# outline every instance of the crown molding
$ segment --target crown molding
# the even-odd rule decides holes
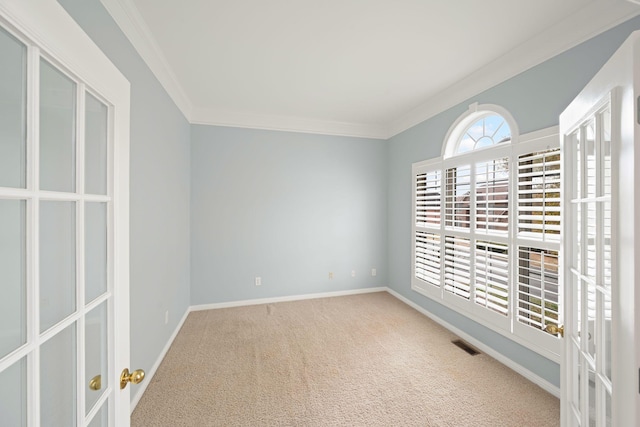
[[[390,138],[452,107],[457,105],[482,92],[564,52],[595,36],[604,32],[629,19],[640,14],[640,8],[630,3],[631,0],[596,0],[578,12],[518,46],[499,58],[474,72],[465,78],[434,95],[419,106],[392,122],[388,126]]]
[[[297,117],[233,112],[224,110],[193,108],[190,123],[195,124],[257,129],[294,132],[376,139],[388,140],[388,131],[386,126],[357,123],[321,120]]]
[[[640,10],[634,0],[595,0],[579,11],[454,84],[425,100],[422,104],[399,117],[386,123],[376,124],[353,123],[284,116],[243,113],[219,109],[194,108],[185,93],[139,12],[131,0],[100,0],[188,121],[193,124],[199,124],[308,133],[380,139],[388,139],[458,104],[599,34],[639,14]]]
[[[139,54],[187,120],[189,120],[192,108],[191,102],[182,87],[144,20],[135,5],[129,0],[100,0],[108,12]]]

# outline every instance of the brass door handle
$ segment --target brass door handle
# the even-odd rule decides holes
[[[134,384],[138,384],[144,380],[145,374],[144,370],[140,369],[134,371],[130,373],[127,367],[121,372],[120,383],[120,389],[124,389],[127,385],[130,382]]]
[[[548,324],[545,329],[548,332],[552,334],[557,336],[558,334],[563,337],[564,337],[564,325],[558,326],[552,324]]]
[[[97,375],[91,379],[89,383],[89,388],[94,391],[100,390],[101,388],[101,375]]]

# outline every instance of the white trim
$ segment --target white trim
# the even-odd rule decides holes
[[[130,411],[132,414],[136,407],[152,380],[153,376],[154,376],[163,360],[185,322],[188,316],[191,311],[191,307],[188,307],[166,344],[160,353],[156,361],[149,371],[145,373],[145,379],[137,389],[137,390],[131,401]]]
[[[195,108],[186,94],[132,0],[100,0],[128,39],[190,123],[285,131],[382,139],[388,139],[456,105],[589,39],[639,14],[640,10],[631,1],[594,0],[587,6],[466,77],[428,98],[419,106],[395,119],[380,124],[339,122],[270,115],[240,113],[230,111]]]
[[[472,336],[455,327],[397,292],[387,287],[386,291],[393,296],[416,310],[474,346],[486,354],[540,387],[551,394],[559,398],[560,396],[560,388],[539,376],[533,372],[486,345]]]
[[[318,134],[387,140],[388,134],[386,126],[369,124],[333,121],[287,116],[245,113],[211,109],[193,108],[189,123],[195,124],[269,130],[294,132]]]
[[[100,0],[103,5],[138,53],[161,84],[184,116],[189,120],[192,110],[192,104],[182,87],[148,27],[134,4],[129,0]]]
[[[629,3],[606,0],[596,0],[584,8],[490,63],[431,97],[422,104],[389,124],[389,137],[392,137],[464,101],[562,53],[594,37],[639,14],[640,8]]]
[[[220,303],[207,304],[191,306],[189,311],[196,311],[247,306],[264,304],[295,301],[313,299],[335,297],[353,295],[380,292],[386,291],[388,287],[376,287],[372,288],[366,288],[331,292],[307,294],[268,298],[235,301]]]

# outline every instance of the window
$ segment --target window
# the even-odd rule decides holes
[[[548,324],[558,325],[561,314],[558,267],[560,235],[560,153],[557,128],[548,129],[521,136],[517,133],[517,126],[507,111],[498,106],[474,104],[450,129],[441,158],[413,164],[413,289],[554,360],[559,360],[560,348],[559,340],[545,330]]]

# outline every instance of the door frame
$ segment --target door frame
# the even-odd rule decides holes
[[[640,183],[640,156],[640,149],[634,149],[640,142],[640,122],[637,109],[636,91],[640,86],[640,76],[637,76],[640,65],[640,31],[636,31],[628,38],[560,116],[561,149],[569,142],[567,138],[575,124],[579,124],[607,95],[611,93],[612,147],[612,163],[617,166],[613,172],[612,181],[612,232],[615,240],[612,246],[613,265],[612,290],[612,402],[612,425],[637,425],[640,421],[640,405],[639,382],[640,350],[637,346],[640,316],[635,307],[640,307],[640,250],[638,230],[640,230]],[[571,378],[571,364],[565,340],[561,368],[561,392],[562,426],[570,426],[569,398],[567,385]],[[570,288],[565,276],[565,309],[569,308]],[[563,233],[563,259],[569,251],[565,249],[567,233]],[[570,219],[563,208],[563,223],[566,228]],[[565,312],[565,322],[570,321],[571,313]],[[574,328],[568,324],[569,331]]]
[[[130,352],[129,331],[129,153],[130,109],[130,84],[124,76],[56,0],[0,0],[0,23],[30,42],[73,73],[113,106],[109,125],[113,143],[112,185],[113,229],[109,234],[113,244],[113,320],[111,336],[113,353],[109,355],[111,365],[109,383],[116,387],[114,395],[114,416],[111,420],[110,426],[128,426],[130,418],[130,386],[122,390],[118,389],[120,371],[129,365]],[[39,409],[28,406],[30,425],[39,425]],[[30,123],[27,130],[28,140],[32,140],[38,129],[37,123]],[[31,388],[36,385],[32,380],[27,380]],[[29,312],[26,317],[33,320],[33,313]]]

